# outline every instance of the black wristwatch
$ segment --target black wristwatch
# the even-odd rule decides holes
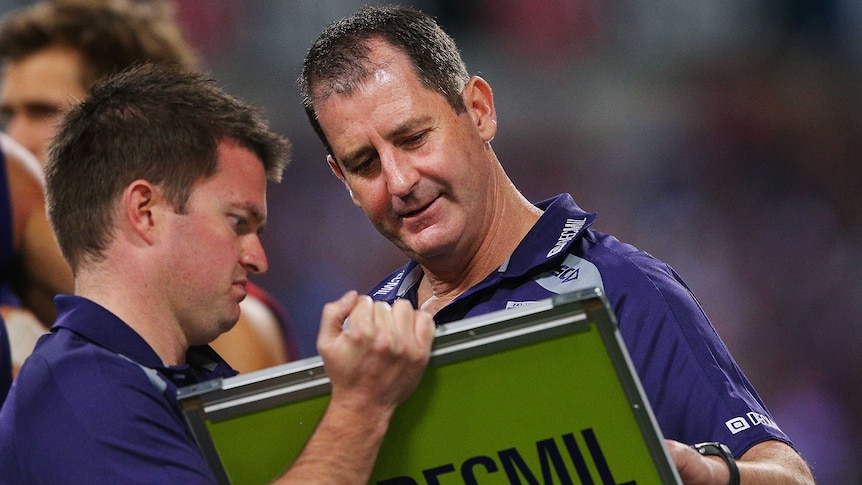
[[[740,481],[739,471],[734,457],[731,451],[725,444],[718,442],[705,442],[693,445],[693,448],[702,455],[717,456],[723,459],[729,468],[730,479],[728,485],[739,485]]]

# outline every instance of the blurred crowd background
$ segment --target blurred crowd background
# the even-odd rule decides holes
[[[493,147],[516,185],[534,202],[568,191],[583,208],[599,213],[596,226],[668,262],[685,278],[782,428],[790,434],[812,465],[820,484],[862,484],[862,449],[856,440],[862,433],[862,195],[862,3],[849,0],[670,0],[657,2],[568,0],[416,0],[406,3],[436,16],[460,46],[469,71],[485,78],[494,89],[500,128]],[[355,0],[177,0],[178,19],[203,58],[205,67],[228,91],[260,106],[275,129],[291,138],[296,151],[282,183],[269,188],[269,226],[264,236],[271,270],[256,280],[285,304],[295,321],[303,357],[315,355],[315,339],[321,306],[351,288],[365,291],[405,259],[378,235],[325,164],[325,152],[304,117],[295,82],[308,46],[328,22],[353,12],[366,2]],[[2,12],[31,1],[2,0]]]

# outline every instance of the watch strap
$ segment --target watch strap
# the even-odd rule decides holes
[[[728,485],[739,485],[740,481],[740,475],[736,461],[731,451],[725,444],[718,442],[705,442],[693,445],[693,448],[702,455],[707,456],[718,456],[727,464],[730,477]]]

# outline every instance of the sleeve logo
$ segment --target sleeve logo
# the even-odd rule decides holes
[[[755,412],[749,412],[744,416],[735,417],[725,422],[726,425],[732,434],[736,434],[752,427],[752,426],[763,425],[778,429],[779,429],[776,423],[769,417],[763,414]]]

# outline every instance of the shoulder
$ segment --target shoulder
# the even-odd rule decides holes
[[[692,290],[670,265],[646,252],[606,234],[591,230],[578,244],[583,258],[594,264],[600,274],[606,296],[617,318],[620,331],[635,362],[647,362],[666,350],[676,349],[677,357],[685,356],[694,360],[710,360],[715,351],[724,352],[724,346]]]
[[[103,422],[128,410],[117,408],[138,405],[146,394],[158,394],[157,390],[139,366],[117,354],[101,347],[66,329],[59,329],[41,338],[35,351],[25,362],[16,380],[16,405],[27,414],[44,412],[52,415],[51,407],[44,409],[40,403],[53,401],[56,405],[67,406],[71,415],[63,416],[63,420],[77,417],[83,421],[96,420]],[[54,419],[42,415],[39,419]]]
[[[0,433],[12,434],[15,444],[13,451],[25,474],[36,482],[91,480],[95,476],[130,484],[148,475],[151,481],[173,482],[176,477],[167,475],[167,470],[177,469],[206,470],[172,402],[162,389],[158,389],[138,365],[61,329],[43,341],[22,368],[0,416]],[[64,451],[47,453],[47,449]]]
[[[572,253],[592,263],[602,275],[609,298],[622,300],[624,295],[629,302],[633,298],[640,305],[650,301],[657,303],[666,304],[683,302],[694,303],[694,297],[687,285],[669,264],[630,244],[623,242],[611,235],[594,230],[588,230],[572,249]]]

